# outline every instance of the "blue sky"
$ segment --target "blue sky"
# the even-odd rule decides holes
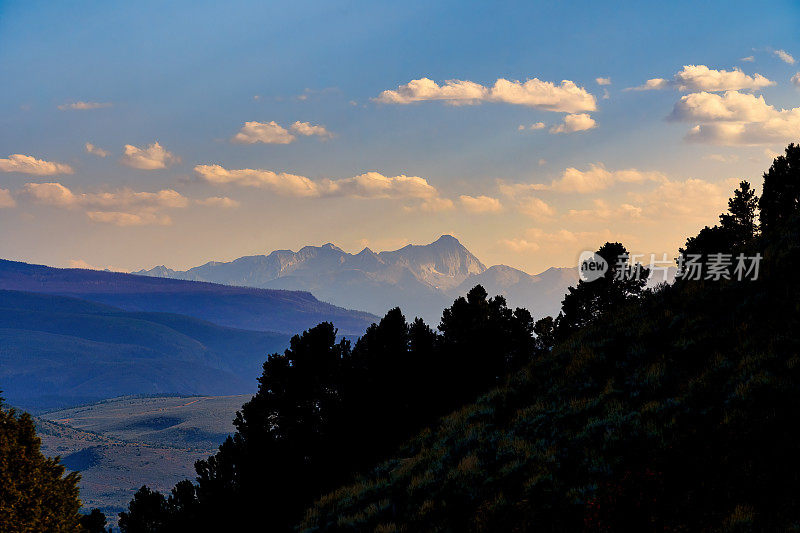
[[[0,2],[0,257],[60,265],[81,264],[128,269],[164,264],[177,267],[329,241],[353,252],[366,245],[376,250],[430,241],[443,233],[454,233],[487,264],[503,263],[535,272],[553,265],[572,265],[582,249],[619,238],[636,252],[673,254],[686,236],[715,221],[737,177],[757,181],[775,153],[800,136],[800,81],[790,81],[800,69],[800,8],[796,2],[634,2],[340,2],[136,2]],[[426,77],[442,88],[448,80],[470,81],[485,89],[485,99],[445,101],[416,93],[413,102],[394,103],[380,96]],[[535,103],[547,86],[537,86],[522,105],[491,89],[499,78],[522,84],[534,77],[559,92],[565,79],[594,104],[572,108],[556,93],[557,104]],[[218,165],[227,172],[224,184],[203,173],[202,165]],[[627,90],[653,79],[664,79],[660,90]],[[313,190],[298,193],[291,176],[302,176]],[[248,121],[266,125],[256,134],[243,129]],[[575,131],[556,132],[571,114]],[[372,172],[370,185],[346,180]],[[305,135],[296,122],[324,128]],[[87,152],[86,142],[108,153],[103,157]],[[141,151],[125,158],[125,145]],[[15,154],[31,157],[34,163],[21,163]],[[418,181],[391,180],[397,176],[417,177]],[[241,130],[250,142],[234,142]],[[281,143],[264,134],[278,131]],[[686,71],[686,64],[708,69]]]

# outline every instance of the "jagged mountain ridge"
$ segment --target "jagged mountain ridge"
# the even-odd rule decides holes
[[[366,247],[357,254],[350,254],[330,243],[318,247],[306,246],[297,251],[278,250],[266,255],[247,256],[228,262],[211,262],[183,271],[175,271],[164,266],[138,271],[133,274],[264,288],[311,291],[317,298],[345,307],[361,309],[380,315],[393,306],[399,306],[408,316],[421,316],[431,323],[438,323],[442,309],[450,304],[454,298],[465,293],[476,284],[482,284],[490,294],[503,294],[511,305],[529,308],[537,317],[557,313],[562,298],[568,287],[578,281],[576,268],[552,268],[536,276],[504,265],[498,265],[488,268],[453,236],[444,235],[432,243],[425,245],[409,245],[394,251],[375,252]]]

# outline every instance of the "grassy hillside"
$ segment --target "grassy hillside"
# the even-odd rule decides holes
[[[360,335],[377,317],[364,312],[347,310],[318,300],[308,292],[245,288],[198,282],[159,278],[111,272],[77,269],[61,269],[0,259],[0,289],[69,296],[113,306],[127,311],[161,312],[186,315],[227,327],[294,334],[324,321],[334,321],[342,334]]]
[[[47,456],[61,456],[63,463],[68,469],[81,472],[80,493],[85,508],[99,507],[114,524],[133,493],[145,483],[162,490],[167,490],[180,480],[192,477],[194,462],[205,457],[215,449],[233,429],[232,422],[236,411],[250,396],[195,396],[133,397],[116,398],[88,405],[45,413],[36,418],[37,431],[42,440],[42,449]]]
[[[353,482],[325,496],[308,510],[301,531],[800,531],[800,447],[793,436],[800,405],[800,290],[795,267],[800,264],[800,232],[795,228],[767,246],[760,280],[745,282],[684,282],[662,289],[578,332],[497,389],[450,415],[409,442],[395,456]]]
[[[284,334],[231,329],[185,316],[157,313],[129,313],[104,305],[66,297],[0,290],[0,386],[10,403],[30,409],[64,406],[127,394],[176,393],[185,394],[238,394],[254,391],[254,381],[267,354],[281,350],[289,340]]]

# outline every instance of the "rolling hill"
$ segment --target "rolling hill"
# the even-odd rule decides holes
[[[213,452],[233,429],[232,421],[238,408],[249,399],[248,395],[215,397],[195,396],[123,397],[42,414],[35,419],[43,450],[49,456],[61,456],[61,461],[68,469],[81,473],[80,490],[85,510],[98,506],[106,515],[112,524],[116,523],[117,513],[125,509],[133,493],[144,484],[166,491],[178,481],[194,477],[193,463]]]
[[[308,292],[281,290],[268,290],[140,276],[121,273],[79,269],[61,269],[0,259],[0,289],[69,296],[113,306],[126,311],[172,313],[198,318],[225,327],[295,334],[324,321],[331,321],[337,325],[341,334],[359,335],[377,318],[367,313],[341,308],[318,300]]]
[[[161,313],[128,312],[102,304],[61,296],[0,290],[0,389],[11,404],[30,409],[37,409],[74,404],[128,394],[176,393],[183,394],[239,394],[252,392],[267,354],[282,350],[288,343],[288,334],[233,329],[185,316]]]

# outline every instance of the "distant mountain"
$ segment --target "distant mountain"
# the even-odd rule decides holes
[[[231,329],[190,317],[161,313],[127,312],[102,304],[61,296],[0,290],[0,389],[11,404],[30,409],[65,406],[127,394],[175,393],[182,394],[241,394],[254,392],[263,362],[268,354],[283,350],[288,344],[288,334]]]
[[[125,311],[173,313],[197,318],[227,327],[295,334],[324,321],[331,321],[338,327],[341,334],[360,335],[377,317],[361,311],[353,311],[319,301],[307,291],[269,290],[158,278],[111,272],[77,269],[61,269],[0,259],[0,289],[69,296],[113,306]]]
[[[567,288],[577,282],[577,269],[550,269],[536,276],[502,265],[488,268],[453,236],[445,235],[429,245],[408,245],[398,250],[376,253],[367,248],[356,254],[350,254],[330,243],[319,247],[307,246],[296,252],[285,250],[274,251],[269,254],[243,257],[230,262],[212,262],[184,271],[176,271],[163,266],[133,273],[138,275],[211,282],[229,285],[309,291],[322,300],[346,307],[362,309],[380,315],[397,305],[409,316],[420,316],[437,325],[443,309],[452,303],[454,298],[465,293],[476,284],[483,284],[490,294],[504,294],[512,305],[529,308],[537,317],[557,312]]]
[[[487,291],[491,295],[499,294],[505,297],[510,307],[523,307],[531,311],[537,317],[548,316],[555,316],[560,312],[561,302],[569,287],[575,285],[578,280],[577,268],[564,268],[552,267],[537,275],[531,275],[517,269],[503,265],[497,265],[489,268],[479,274],[471,276],[449,292],[453,296],[462,295],[477,284],[481,284]]]

